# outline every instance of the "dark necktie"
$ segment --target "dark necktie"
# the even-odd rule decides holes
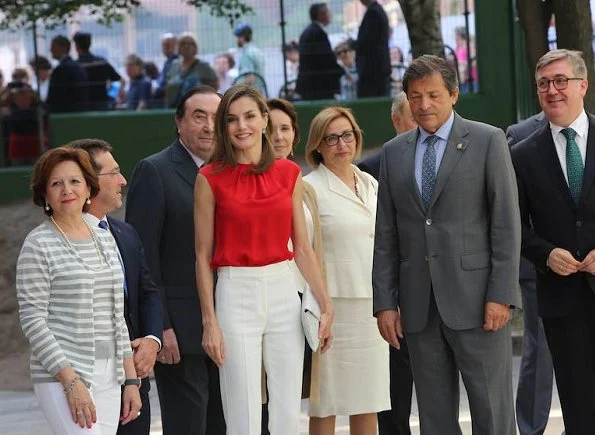
[[[124,276],[123,284],[124,294],[127,299],[128,294],[126,278],[125,272],[125,268],[122,260],[119,254],[118,253],[118,258],[120,262]],[[108,223],[104,220],[100,220],[98,226],[103,229],[109,231]]]
[[[571,128],[566,128],[561,131],[567,140],[566,151],[566,164],[569,189],[576,204],[578,204],[580,199],[583,178],[584,166],[578,145],[575,140],[576,131]]]
[[[427,137],[425,141],[427,146],[423,156],[422,167],[422,187],[421,192],[422,196],[422,200],[426,209],[428,208],[432,197],[436,180],[436,154],[435,145],[438,140],[438,136],[433,135]]]

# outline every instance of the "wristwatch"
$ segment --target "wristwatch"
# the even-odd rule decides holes
[[[124,386],[127,386],[132,385],[136,386],[140,389],[142,382],[143,381],[139,378],[129,378],[124,380]]]

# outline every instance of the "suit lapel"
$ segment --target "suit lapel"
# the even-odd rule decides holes
[[[318,167],[320,167],[323,172],[326,179],[329,190],[336,194],[345,198],[361,207],[368,208],[365,204],[360,201],[345,183],[330,170],[322,164]]]
[[[177,139],[172,146],[172,160],[176,165],[175,171],[191,186],[194,187],[194,186],[198,172],[198,168],[192,158]]]
[[[555,146],[549,124],[543,130],[540,137],[536,138],[535,142],[541,149],[539,153],[543,161],[552,181],[568,204],[572,209],[576,209],[577,207],[569,189],[568,184],[564,176]]]
[[[469,141],[465,137],[469,134],[462,118],[455,113],[455,118],[442,160],[437,174],[437,178],[429,208],[431,208],[445,186],[452,172],[457,165],[468,145]]]
[[[425,214],[425,208],[422,201],[421,195],[415,176],[415,160],[416,146],[419,133],[415,134],[411,134],[408,139],[403,155],[403,161],[404,169],[402,173],[405,178],[405,181],[409,188],[417,206],[419,207],[423,214]]]
[[[585,165],[581,194],[580,205],[587,198],[595,180],[595,118],[588,114],[589,120],[589,125],[587,139],[587,143]]]

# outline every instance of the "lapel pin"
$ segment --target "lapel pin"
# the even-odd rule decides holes
[[[463,145],[462,143],[458,143],[456,146],[457,150],[461,150],[463,149]]]

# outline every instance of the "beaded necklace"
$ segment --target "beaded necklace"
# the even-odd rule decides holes
[[[99,259],[99,267],[94,267],[85,262],[85,264],[89,269],[95,271],[99,271],[103,269],[103,264],[101,252],[95,234],[87,222],[83,218],[83,221],[90,233]],[[77,250],[73,246],[68,238],[66,234],[60,227],[55,220],[51,215],[50,220],[53,224],[58,230],[63,237],[68,247],[82,260]]]
[[[353,173],[354,181],[354,188],[356,197],[363,203],[364,203],[364,201],[362,197],[361,197],[359,193],[358,186],[357,178],[355,172]]]

